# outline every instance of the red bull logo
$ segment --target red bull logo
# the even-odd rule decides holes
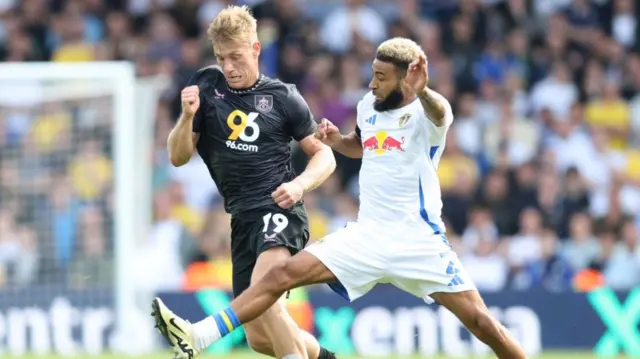
[[[401,137],[400,140],[390,136],[384,131],[380,131],[376,133],[376,135],[371,137],[367,139],[362,142],[364,150],[369,150],[373,151],[377,154],[381,154],[390,151],[396,150],[404,152],[403,146],[404,142],[404,137]]]

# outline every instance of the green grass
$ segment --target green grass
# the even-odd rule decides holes
[[[596,356],[587,352],[554,352],[552,353],[546,353],[536,358],[539,359],[595,359]],[[253,359],[268,358],[261,355],[248,352],[235,352],[232,354],[228,354],[213,356],[202,356],[198,358],[207,359],[219,358],[230,359]],[[130,358],[141,359],[172,359],[172,353],[160,354],[132,357]],[[63,359],[66,357],[53,355],[49,356],[33,356],[29,355],[29,356],[18,357],[24,359]],[[116,355],[102,355],[94,357],[85,357],[88,359],[123,359],[124,357]],[[412,356],[410,357],[385,357],[381,359],[422,359],[427,357]],[[445,356],[438,356],[436,357],[428,357],[430,359],[453,359]],[[343,356],[339,359],[365,359],[361,357],[345,357]],[[84,356],[75,358],[85,358]],[[484,358],[493,358],[492,356]],[[480,358],[478,357],[469,357],[472,358]]]

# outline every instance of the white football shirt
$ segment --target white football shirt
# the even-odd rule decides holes
[[[404,107],[388,111],[378,112],[373,108],[375,97],[370,91],[357,105],[357,122],[363,147],[362,165],[359,176],[360,202],[358,222],[385,223],[400,221],[420,221],[429,225],[435,234],[444,234],[445,230],[441,217],[442,202],[439,181],[437,174],[438,164],[444,150],[447,132],[453,120],[453,116],[450,104],[440,95],[446,105],[446,115],[445,124],[439,128],[428,119],[418,98]]]

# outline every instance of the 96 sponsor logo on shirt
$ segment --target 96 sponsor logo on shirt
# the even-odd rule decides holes
[[[258,125],[255,121],[259,114],[255,112],[251,112],[248,114],[240,110],[233,110],[227,118],[227,124],[232,131],[225,143],[228,148],[241,151],[250,152],[258,152],[259,148],[257,145],[245,143],[247,142],[251,143],[257,140],[260,134],[260,129]],[[239,138],[242,142],[237,141]]]

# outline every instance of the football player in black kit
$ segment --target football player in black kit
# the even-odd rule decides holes
[[[259,74],[258,58],[261,46],[257,39],[257,24],[247,7],[231,6],[222,11],[213,21],[208,30],[219,66],[207,67],[197,72],[181,94],[182,113],[168,140],[168,147],[171,163],[175,166],[185,165],[191,158],[194,150],[198,151],[223,197],[226,211],[231,214],[233,278],[233,292],[237,296],[259,279],[274,265],[303,249],[309,238],[308,218],[301,200],[304,193],[318,187],[335,169],[335,160],[331,149],[315,138],[316,124],[305,101],[295,87]],[[262,316],[245,327],[248,343],[255,351],[278,358],[295,359],[335,359],[334,354],[321,347],[313,336],[299,329],[280,301]],[[232,328],[237,319],[222,313],[192,324],[177,316],[156,297],[152,305],[157,328],[173,347],[177,358],[191,359],[204,351],[216,339],[210,337],[220,326]],[[296,177],[292,171],[290,141],[297,140],[301,147],[311,158],[305,171]]]

